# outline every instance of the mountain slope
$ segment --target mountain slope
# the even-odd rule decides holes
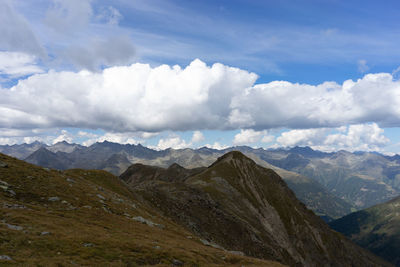
[[[310,148],[301,148],[297,147],[289,150],[263,151],[258,151],[257,155],[263,160],[281,168],[301,174],[318,182],[329,190],[333,194],[349,203],[357,209],[367,208],[373,205],[387,201],[400,194],[400,164],[396,162],[396,158],[389,158],[376,153],[352,153],[345,151],[340,151],[333,153],[326,153],[315,151]]]
[[[78,170],[59,171],[44,169],[10,157],[0,154],[0,266],[14,265],[19,266],[129,266],[148,265],[165,266],[283,266],[277,263],[243,256],[219,249],[204,245],[199,238],[161,215],[153,209],[141,203],[129,188],[116,177],[104,171]]]
[[[291,190],[295,193],[297,198],[302,202],[310,209],[314,211],[315,213],[326,221],[330,221],[334,219],[337,219],[344,215],[351,213],[353,208],[350,204],[330,193],[327,189],[317,182],[307,177],[272,165],[260,159],[259,157],[252,153],[246,153],[245,155],[249,157],[262,167],[269,168],[275,171],[284,180]]]
[[[25,159],[26,162],[44,167],[49,168],[53,168],[61,170],[64,170],[68,168],[71,162],[68,159],[65,155],[59,152],[57,153],[50,151],[44,147],[41,147]]]
[[[400,266],[400,196],[390,201],[361,211],[359,211],[348,215],[329,224],[334,229],[346,235],[359,245],[368,249],[385,259],[393,263],[397,266]]]
[[[121,174],[121,179],[128,182],[132,189],[143,197],[145,201],[162,211],[164,214],[203,238],[206,242],[223,247],[228,250],[240,251],[250,256],[274,260],[293,266],[386,266],[384,262],[353,244],[331,230],[320,218],[316,216],[297,200],[295,196],[285,183],[273,170],[263,168],[239,152],[230,152],[220,158],[212,165],[199,173],[180,179],[160,180],[146,169],[148,180],[132,179],[132,176],[141,177],[141,171]],[[160,168],[154,168],[154,172],[158,172]]]

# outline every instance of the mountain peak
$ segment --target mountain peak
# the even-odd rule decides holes
[[[72,145],[65,140],[62,141],[58,142],[54,145],[61,144],[68,145]]]
[[[217,159],[210,167],[218,164],[224,162],[226,163],[239,162],[251,164],[255,164],[255,162],[251,159],[244,155],[242,152],[234,150],[234,151],[227,152],[227,153]]]
[[[186,169],[180,165],[176,163],[171,164],[168,168],[169,170],[173,170],[173,169],[177,170],[181,170]]]
[[[231,151],[218,158],[218,162],[220,160],[227,160],[227,161],[235,159],[248,159],[242,152],[235,150],[233,151]]]

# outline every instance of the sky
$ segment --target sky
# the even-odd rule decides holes
[[[104,141],[145,145],[157,149],[207,146],[217,148],[240,145],[267,148],[306,146],[325,151],[377,151],[388,154],[400,153],[400,21],[398,17],[400,5],[399,1],[283,0],[278,1],[238,0],[205,0],[201,1],[165,0],[67,0],[0,0],[0,144],[16,144],[37,141],[53,144],[62,141],[87,145]]]

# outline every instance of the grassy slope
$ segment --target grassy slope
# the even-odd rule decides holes
[[[110,266],[124,266],[149,265],[170,266],[175,259],[184,262],[186,266],[282,266],[277,263],[240,256],[215,248],[204,246],[199,239],[179,226],[160,216],[148,207],[142,205],[118,178],[104,171],[72,170],[63,172],[44,169],[4,155],[0,153],[0,161],[8,166],[0,168],[0,254],[12,257],[12,261],[0,260],[0,264],[55,266],[70,265],[91,265],[100,264]],[[151,226],[135,221],[132,217],[140,216],[161,226]],[[51,197],[57,197],[56,201],[51,201]]]

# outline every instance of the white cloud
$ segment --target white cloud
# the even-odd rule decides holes
[[[136,139],[135,139],[133,133],[114,133],[110,132],[106,133],[103,135],[95,135],[90,133],[84,134],[86,132],[80,132],[80,136],[91,137],[83,142],[82,144],[86,146],[89,146],[97,142],[102,142],[106,141],[115,143],[124,144],[137,144],[140,142]]]
[[[20,82],[9,90],[0,90],[0,110],[3,109],[0,125],[9,125],[13,128],[25,127],[29,125],[49,128],[54,127],[71,127],[91,129],[103,129],[107,131],[124,132],[134,131],[157,132],[165,130],[197,130],[201,128],[218,129],[224,129],[229,127],[225,119],[230,113],[231,98],[253,84],[257,76],[246,71],[218,64],[209,67],[200,60],[195,60],[190,65],[183,69],[178,66],[171,67],[164,65],[154,68],[146,64],[135,64],[125,67],[114,67],[105,69],[102,73],[95,73],[83,71],[77,73],[71,72],[59,72],[51,71],[44,74],[34,75]]]
[[[261,140],[261,142],[266,143],[270,143],[274,141],[275,140],[275,136],[271,135],[265,135]]]
[[[65,130],[61,130],[61,134],[55,138],[52,142],[52,144],[55,144],[59,142],[65,141],[69,143],[72,143],[74,138],[74,136],[67,131]]]
[[[248,128],[250,124],[253,129],[290,128],[332,128],[350,124],[362,124],[374,121],[381,126],[400,126],[400,81],[394,81],[390,73],[369,74],[356,81],[349,80],[340,85],[333,82],[326,82],[320,85],[296,84],[280,81],[254,85],[257,76],[244,70],[230,67],[217,63],[209,67],[200,60],[195,60],[185,68],[163,65],[153,68],[146,64],[133,64],[129,66],[107,68],[99,73],[84,71],[76,72],[51,72],[33,75],[9,89],[0,90],[0,126],[5,125],[9,128],[62,128],[71,127],[91,129],[102,129],[108,132],[148,132],[202,130],[207,129],[224,130]],[[237,144],[245,142],[238,139]]]
[[[138,132],[140,133],[136,133],[140,138],[147,139],[155,137],[159,135],[159,134],[157,131],[156,133],[152,132]]]
[[[215,142],[212,144],[207,144],[204,146],[210,148],[214,149],[221,150],[228,148],[229,146],[221,144],[219,142]]]
[[[36,60],[37,60],[35,56],[20,52],[6,52],[0,51],[0,75],[5,75],[13,77],[17,77],[44,72],[41,68],[36,65]]]
[[[186,141],[182,139],[177,135],[171,135],[166,138],[161,138],[158,143],[156,147],[156,149],[163,150],[168,148],[179,149],[186,148],[190,146],[190,144],[186,143]]]
[[[327,131],[327,129],[322,128],[324,129],[298,129],[285,132],[284,132],[277,138],[277,142],[282,146],[284,147],[303,146],[313,146],[313,145],[322,143],[326,135]]]
[[[361,151],[375,151],[382,150],[380,149],[391,141],[384,135],[384,130],[379,127],[375,122],[371,124],[367,124],[351,125],[349,126],[346,134],[332,134],[327,136],[324,142],[324,146],[332,146],[336,149],[344,149],[352,151],[360,150]]]
[[[246,121],[250,121],[254,127],[263,129],[284,127],[289,128],[306,128],[337,127],[349,124],[355,124],[375,122],[382,126],[400,126],[400,81],[393,81],[391,74],[384,73],[368,74],[356,81],[348,80],[341,85],[333,82],[326,82],[316,86],[312,85],[293,83],[282,81],[275,81],[264,84],[259,84],[242,91],[241,95],[232,96],[231,114],[235,113],[235,117],[247,117]]]
[[[358,66],[358,70],[360,73],[364,73],[368,71],[369,70],[369,66],[367,65],[367,61],[365,60],[360,60],[357,62]]]
[[[254,143],[261,141],[266,143],[271,142],[274,140],[274,136],[267,135],[267,131],[266,130],[262,131],[256,131],[252,129],[247,129],[243,130],[243,128],[239,133],[234,136],[233,144],[236,145],[246,145]]]
[[[191,143],[197,143],[202,141],[206,139],[205,138],[201,131],[194,131],[193,134],[191,141]]]
[[[379,127],[375,122],[371,124],[363,124],[351,125],[347,127],[342,127],[334,129],[325,128],[317,129],[292,130],[287,132],[283,132],[277,139],[278,144],[285,147],[302,146],[309,146],[315,149],[325,151],[336,151],[341,149],[351,151],[381,151],[383,147],[387,145],[390,141],[384,134],[384,130]]]

